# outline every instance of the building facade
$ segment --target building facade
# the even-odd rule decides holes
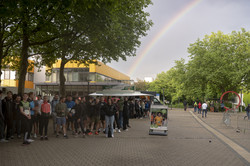
[[[131,82],[130,77],[98,61],[97,64],[90,64],[86,66],[75,61],[70,61],[65,65],[64,74],[66,80],[65,85],[66,95],[72,95],[85,96],[93,92],[98,91],[116,86],[125,85],[130,85]],[[51,96],[55,94],[59,94],[59,78],[60,66],[61,60],[58,60],[51,69],[46,67],[45,70],[50,71],[44,74],[45,79],[40,77],[42,79],[36,79],[35,85],[36,89],[36,94],[46,95]]]
[[[1,87],[4,92],[11,91],[14,93],[17,93],[18,81],[18,73],[15,71],[14,71],[7,67],[8,68],[2,69],[1,80]],[[28,60],[29,64],[29,67],[27,71],[25,82],[25,92],[35,91],[34,90],[35,85],[34,82],[34,65],[32,65],[33,61],[32,60]]]

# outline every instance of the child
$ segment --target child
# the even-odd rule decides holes
[[[161,113],[162,112],[158,112],[157,116],[155,118],[155,124],[159,126],[162,126],[162,123],[163,119]]]

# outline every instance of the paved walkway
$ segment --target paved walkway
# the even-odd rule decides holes
[[[190,165],[199,165],[204,166],[208,165],[219,166],[249,165],[249,163],[236,152],[216,136],[197,121],[189,111],[175,110],[169,111],[168,136],[162,136],[148,135],[149,119],[133,119],[129,121],[132,127],[128,132],[115,133],[115,138],[105,138],[104,133],[97,136],[89,136],[86,138],[75,138],[69,134],[69,139],[57,138],[51,132],[49,135],[49,141],[43,141],[37,140],[30,145],[26,146],[22,146],[20,140],[15,139],[8,143],[0,144],[0,166],[19,166],[65,165],[112,165],[126,166],[143,165],[167,165],[171,166]],[[247,134],[242,132],[238,133],[233,127],[225,127],[221,122],[222,114],[218,113],[208,113],[208,117],[202,121],[213,128],[218,127],[217,131],[222,133],[240,145],[250,138]],[[246,150],[250,150],[247,147],[243,146]]]

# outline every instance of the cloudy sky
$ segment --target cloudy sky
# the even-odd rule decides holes
[[[151,77],[155,78],[158,73],[165,72],[175,65],[175,60],[179,60],[182,58],[188,61],[188,54],[187,49],[190,44],[195,42],[198,38],[202,38],[207,34],[211,34],[211,32],[216,32],[220,30],[226,34],[230,33],[235,30],[239,31],[242,27],[249,31],[250,25],[250,0],[152,0],[153,4],[145,10],[150,13],[150,18],[154,24],[148,32],[147,36],[141,39],[141,46],[137,50],[137,55],[134,57],[129,57],[126,61],[110,62],[108,65],[125,74],[129,75],[132,79],[137,80],[137,78],[142,79],[145,77]]]

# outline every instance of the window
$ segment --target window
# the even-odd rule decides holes
[[[4,79],[5,71],[2,71],[1,78],[2,81]]]
[[[4,79],[10,79],[10,71],[9,70],[5,70],[4,75]]]
[[[74,71],[73,70],[72,77],[72,81],[78,81],[80,79],[78,78],[79,76],[78,72]]]
[[[34,74],[32,73],[28,73],[28,81],[32,81],[33,83],[34,78]]]
[[[46,75],[46,81],[51,81],[51,75]]]
[[[16,76],[15,78],[16,75],[16,72],[14,71],[10,71],[10,79],[15,80]]]

